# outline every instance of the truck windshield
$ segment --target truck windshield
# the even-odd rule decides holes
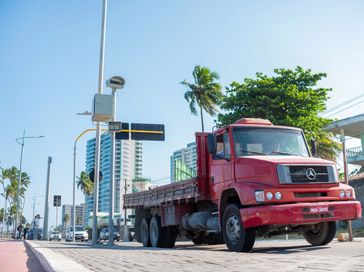
[[[309,154],[306,143],[304,139],[303,134],[300,130],[277,128],[257,128],[252,127],[248,128],[234,128],[233,131],[236,157],[248,156],[267,155],[284,155],[308,157]]]

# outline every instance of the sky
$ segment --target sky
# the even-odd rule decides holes
[[[292,69],[298,65],[314,71],[327,73],[327,78],[320,82],[321,86],[333,88],[327,105],[329,109],[364,92],[364,1],[285,1],[281,0],[273,1],[162,0],[123,0],[109,0],[108,6],[104,80],[116,75],[124,76],[126,83],[125,88],[117,94],[117,120],[125,122],[156,123],[166,124],[166,142],[145,142],[143,152],[143,175],[156,179],[169,176],[169,156],[176,150],[193,141],[195,132],[200,130],[200,118],[192,115],[183,96],[185,89],[178,83],[185,79],[192,81],[191,73],[195,65],[203,65],[219,73],[221,85],[227,86],[234,81],[240,82],[247,77],[254,77],[257,71],[272,75],[275,68]],[[29,221],[32,215],[32,197],[36,194],[35,212],[43,215],[47,165],[47,157],[52,155],[50,195],[62,195],[62,204],[72,204],[72,188],[73,146],[75,139],[83,130],[94,127],[90,117],[77,115],[78,112],[91,111],[92,97],[97,94],[102,4],[102,0],[52,1],[0,0],[0,110],[1,130],[0,147],[0,167],[20,166],[20,145],[14,140],[22,136],[24,128],[27,136],[46,136],[40,139],[26,139],[22,167],[31,177],[31,184],[26,194],[25,215]],[[79,140],[77,156],[77,175],[85,168],[85,141],[95,135],[91,133]],[[338,119],[364,113],[364,103],[330,117]],[[206,129],[211,131],[214,118],[205,115]],[[55,208],[50,208],[50,225],[55,224]],[[76,198],[77,203],[83,202],[83,196],[78,190]],[[105,93],[111,92],[105,87]],[[0,199],[0,208],[4,200]]]

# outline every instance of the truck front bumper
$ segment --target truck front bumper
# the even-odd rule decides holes
[[[356,201],[337,201],[333,202],[316,202],[300,203],[276,205],[262,206],[246,208],[241,208],[240,213],[244,227],[247,228],[269,225],[296,225],[314,223],[326,221],[351,220],[361,218],[361,214],[362,212],[360,202]]]

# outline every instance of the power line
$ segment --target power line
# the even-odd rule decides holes
[[[327,116],[328,117],[330,117],[341,112],[353,107],[364,102],[364,100],[363,100],[361,101],[360,101],[350,106],[338,111]]]
[[[349,104],[362,97],[364,97],[364,93],[362,94],[361,94],[342,103],[337,105],[330,109],[326,110],[323,114],[327,114],[348,104]]]

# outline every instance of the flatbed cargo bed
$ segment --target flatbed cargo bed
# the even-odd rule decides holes
[[[151,207],[158,207],[170,202],[178,201],[184,201],[195,200],[199,199],[200,195],[198,188],[198,177],[196,177],[191,179],[177,182],[170,184],[164,185],[153,189],[130,194],[124,195],[124,208]]]

